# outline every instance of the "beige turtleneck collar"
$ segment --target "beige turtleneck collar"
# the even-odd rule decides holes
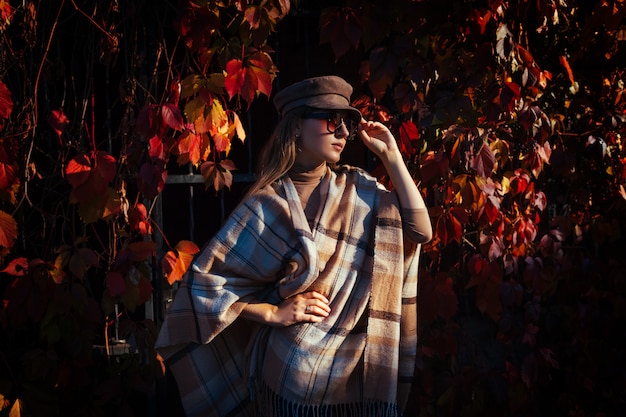
[[[319,207],[320,199],[319,186],[327,171],[327,165],[325,163],[313,168],[306,168],[296,164],[289,170],[288,174],[293,183],[300,198],[306,217],[310,224],[312,223]]]

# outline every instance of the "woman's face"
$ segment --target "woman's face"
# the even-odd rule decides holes
[[[337,163],[345,146],[348,137],[350,133],[346,124],[350,126],[352,122],[348,119],[346,112],[336,111],[317,110],[309,112],[302,117],[299,123],[298,128],[300,137],[297,142],[298,150],[296,161],[298,165],[310,168],[314,168],[324,163]],[[343,119],[344,123],[340,123]]]

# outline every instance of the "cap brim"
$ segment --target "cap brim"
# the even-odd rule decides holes
[[[361,112],[357,109],[346,104],[347,100],[343,97],[326,94],[303,98],[299,100],[295,100],[289,103],[283,110],[284,114],[286,114],[294,109],[302,106],[312,108],[323,110],[343,110],[347,111],[350,118],[356,122],[360,122],[362,118]]]

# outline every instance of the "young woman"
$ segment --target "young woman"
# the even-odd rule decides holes
[[[381,123],[363,120],[360,112],[349,104],[353,87],[337,76],[308,78],[279,92],[273,99],[281,118],[260,159],[258,180],[218,233],[196,257],[177,294],[159,334],[156,347],[175,376],[187,416],[399,416],[405,406],[414,369],[417,340],[417,268],[420,244],[429,241],[433,233],[425,204],[404,163],[392,133]],[[358,137],[383,163],[392,182],[394,191],[386,191],[375,179],[359,168],[337,165],[347,140]]]

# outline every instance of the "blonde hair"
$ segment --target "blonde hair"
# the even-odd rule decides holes
[[[303,114],[311,109],[307,107],[299,107],[287,113],[277,124],[272,134],[262,150],[257,168],[257,178],[244,197],[243,201],[265,187],[273,183],[284,175],[291,169],[295,162],[297,155],[297,138],[295,132]]]

